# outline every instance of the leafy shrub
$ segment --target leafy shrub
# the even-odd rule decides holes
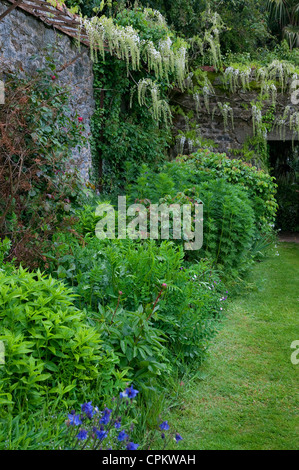
[[[256,219],[252,201],[246,187],[233,181],[229,178],[218,176],[211,167],[197,169],[196,165],[191,159],[186,160],[179,160],[166,164],[157,176],[145,166],[136,185],[130,189],[132,196],[146,198],[148,208],[151,203],[179,204],[183,205],[190,204],[194,215],[195,211],[194,204],[203,202],[203,247],[200,251],[185,251],[185,258],[190,260],[203,258],[208,256],[212,262],[226,268],[228,274],[237,274],[238,270],[242,270],[250,259],[249,252],[256,236]],[[175,243],[184,244],[183,238]],[[262,204],[262,197],[257,201]],[[138,199],[142,203],[146,199]],[[193,159],[197,162],[195,155]],[[191,229],[194,230],[194,223]]]
[[[253,207],[258,230],[262,232],[266,233],[272,230],[272,225],[275,220],[277,205],[275,198],[277,185],[274,183],[275,179],[265,172],[254,167],[247,163],[237,159],[230,159],[224,154],[214,153],[208,150],[200,150],[189,157],[183,157],[182,160],[187,162],[187,165],[194,165],[195,169],[201,172],[206,172],[209,179],[222,178],[231,184],[243,187],[246,191]]]
[[[232,272],[234,269],[236,275],[248,264],[249,253],[254,239],[255,225],[254,213],[245,191],[239,187],[229,184],[224,180],[221,179],[200,184],[192,192],[192,197],[196,196],[201,198],[204,202],[204,241],[203,248],[205,255],[211,258],[216,264],[225,266],[226,270]]]
[[[10,249],[11,245],[11,243],[10,241],[7,237],[3,239],[3,241],[0,240],[0,267],[4,266],[3,265],[4,259],[8,253]]]
[[[210,339],[214,333],[216,326],[215,319],[221,314],[223,291],[217,275],[211,267],[211,263],[203,260],[188,268],[184,267],[184,253],[182,247],[176,246],[170,241],[163,241],[160,245],[151,240],[141,242],[129,240],[100,240],[93,238],[87,238],[85,246],[73,246],[68,254],[64,251],[58,259],[58,267],[52,274],[65,279],[73,288],[78,297],[78,307],[88,309],[92,318],[102,322],[102,328],[106,329],[105,343],[114,348],[118,355],[120,350],[122,367],[132,366],[132,362],[123,362],[132,359],[132,354],[141,359],[142,351],[134,350],[135,345],[131,338],[136,336],[139,325],[144,322],[143,336],[139,338],[138,344],[142,349],[141,340],[148,343],[147,348],[154,349],[155,362],[160,363],[158,347],[164,356],[163,344],[169,348],[174,356],[172,361],[179,364],[196,357],[200,360],[204,355]],[[166,291],[160,296],[154,313],[149,315],[164,283],[167,287]],[[125,338],[126,345],[120,343]],[[63,244],[65,250],[68,244]],[[161,331],[167,337],[161,336]]]
[[[116,355],[119,361],[119,365],[120,369],[129,379],[138,383],[140,388],[145,389],[156,383],[156,378],[165,374],[169,375],[171,370],[169,352],[167,345],[167,336],[157,326],[151,319],[153,307],[148,305],[144,310],[141,304],[136,312],[131,312],[122,308],[115,308],[114,311],[109,306],[105,308],[99,305],[99,314],[93,314],[94,324],[98,323],[103,341],[103,348],[109,352]]]
[[[214,153],[207,149],[202,149],[191,155],[178,157],[175,161],[165,164],[157,174],[144,165],[141,169],[140,177],[135,185],[128,186],[128,191],[131,196],[131,200],[148,198],[151,202],[156,202],[167,195],[174,197],[178,192],[183,192],[205,182],[211,182],[216,179],[223,179],[228,183],[232,185],[237,185],[246,191],[247,196],[251,203],[253,208],[256,222],[256,226],[259,232],[264,233],[271,232],[273,224],[275,220],[277,205],[275,197],[277,185],[275,183],[275,178],[271,177],[269,174],[238,159],[229,159],[226,154]]]
[[[1,395],[9,402],[23,406],[38,404],[49,394],[54,398],[63,396],[70,397],[70,392],[77,394],[83,384],[91,384],[94,388],[102,387],[101,393],[110,392],[110,380],[114,372],[114,364],[118,361],[112,352],[109,356],[103,352],[101,336],[95,328],[88,326],[85,315],[73,305],[74,297],[71,291],[61,283],[40,273],[29,273],[21,268],[9,276],[0,271],[0,340],[4,341],[6,352],[6,361],[4,366],[0,368],[1,384]]]
[[[55,78],[55,64],[51,61],[51,57],[47,56],[49,70],[39,72],[33,77],[19,78],[15,76],[8,76],[6,82],[6,99],[0,110],[0,238],[7,236],[11,239],[10,259],[15,258],[16,262],[24,261],[27,266],[37,267],[46,259],[42,256],[51,243],[51,237],[56,230],[65,231],[70,230],[75,221],[74,211],[71,203],[75,203],[81,188],[80,179],[75,171],[70,172],[66,170],[66,163],[72,155],[71,149],[84,144],[83,132],[83,124],[78,120],[78,116],[71,116],[68,106],[69,96],[67,90],[58,85]]]

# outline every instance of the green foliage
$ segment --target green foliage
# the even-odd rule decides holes
[[[262,232],[267,233],[274,222],[276,213],[277,205],[275,198],[277,185],[274,183],[275,179],[266,172],[261,170],[241,160],[234,159],[230,159],[224,154],[216,154],[207,150],[199,151],[190,157],[189,161],[192,162],[192,159],[198,169],[205,171],[213,178],[223,178],[230,183],[239,185],[246,190],[248,196],[252,203],[258,230]]]
[[[0,240],[0,267],[2,267],[4,260],[4,259],[9,252],[10,251],[11,243],[11,242],[7,237],[3,239],[3,241]]]
[[[105,349],[118,357],[120,370],[125,371],[128,377],[142,388],[148,387],[156,382],[152,380],[170,373],[171,369],[169,357],[169,350],[167,347],[167,336],[148,318],[151,316],[150,305],[144,309],[141,304],[137,311],[133,312],[120,308],[113,311],[110,307],[104,308],[99,304],[99,315],[94,315],[94,317],[100,324],[99,328],[105,345]]]
[[[203,229],[204,237],[203,248],[197,251],[185,252],[185,257],[192,260],[207,257],[214,263],[219,265],[228,274],[235,276],[244,269],[250,260],[249,252],[254,239],[254,213],[247,195],[241,187],[230,183],[223,178],[214,180],[212,174],[208,174],[204,171],[193,172],[193,178],[197,180],[195,184],[191,186],[191,182],[177,193],[178,189],[173,187],[171,191],[174,195],[159,199],[151,199],[153,203],[165,203],[169,206],[173,204],[191,204],[191,211],[195,213],[194,203],[203,201],[204,207]],[[183,244],[183,238],[175,243]],[[150,173],[148,179],[153,178]],[[192,232],[195,227],[192,223]],[[166,176],[163,182],[167,182]]]
[[[268,21],[267,0],[227,0],[223,1],[215,0],[211,0],[210,4],[212,9],[218,12],[227,28],[221,36],[221,46],[223,52],[229,51],[237,52],[250,51],[255,51],[256,48],[265,46],[271,37],[268,28]]]
[[[265,152],[265,134],[273,127],[277,92],[286,90],[297,69],[298,55],[283,42],[274,53],[262,51],[259,63],[251,61],[257,46],[264,46],[268,38],[264,1],[148,1],[144,9],[124,1],[70,0],[66,4],[87,17],[80,19],[87,29],[94,61],[96,111],[92,121],[95,182],[101,192],[109,193],[108,202],[126,188],[130,202],[142,202],[150,214],[150,203],[187,204],[194,210],[196,203],[204,202],[204,240],[202,250],[184,253],[184,240],[98,240],[95,236],[97,199],[89,195],[82,207],[77,203],[82,187],[76,177],[65,171],[65,165],[71,156],[71,148],[85,144],[77,115],[69,116],[67,91],[56,84],[56,64],[48,53],[46,59],[50,74],[39,71],[37,76],[26,80],[9,77],[7,101],[0,111],[1,129],[0,156],[2,160],[0,218],[0,339],[6,346],[6,363],[0,367],[0,401],[3,417],[11,416],[4,428],[10,438],[4,446],[31,448],[39,438],[46,448],[61,442],[61,415],[53,431],[42,428],[34,414],[27,427],[23,423],[34,408],[48,405],[55,414],[58,405],[68,407],[88,396],[104,401],[128,380],[134,380],[145,393],[164,390],[168,378],[177,370],[184,372],[189,365],[202,362],[222,316],[226,298],[223,280],[238,278],[261,253],[271,236],[277,208],[274,179],[264,172],[241,161],[204,149],[165,163],[167,147],[171,142],[170,94],[178,86],[194,96],[197,115],[202,98],[209,114],[213,87],[208,75],[197,66],[212,64],[222,74],[223,51],[227,52],[222,84],[232,92],[260,89],[258,101],[253,104],[254,144]],[[181,154],[187,142],[190,151],[203,140],[194,121],[195,112],[185,116],[186,132],[180,134]],[[13,270],[12,265],[4,263],[8,256],[35,268],[43,263],[47,273]],[[217,109],[223,116],[225,129],[229,120],[234,125],[231,105],[218,102]],[[299,121],[296,113],[284,119],[298,135]],[[168,26],[161,12],[181,35],[189,38],[188,44]],[[187,48],[194,69],[187,75]],[[272,107],[262,115],[264,100],[271,100]],[[22,424],[13,416],[22,409]],[[11,184],[10,175],[22,175]],[[109,53],[104,52],[104,40],[108,43]],[[5,166],[7,152],[10,164]],[[171,220],[170,237],[174,234]],[[6,438],[1,430],[0,441]]]
[[[278,19],[281,26],[283,35],[288,41],[291,49],[294,47],[299,47],[299,5],[297,0],[269,0],[271,16],[272,15],[277,19]]]
[[[168,109],[165,103],[167,103],[166,84],[164,80],[160,81],[159,94],[159,100],[153,101],[151,91],[149,97],[144,97],[140,106],[137,99],[132,99],[132,93],[137,94],[138,82],[146,77],[153,78],[150,74],[130,71],[128,78],[125,63],[123,63],[111,57],[105,61],[95,64],[95,95],[97,108],[93,118],[92,127],[94,139],[93,147],[94,163],[96,170],[96,178],[101,187],[108,192],[112,192],[123,186],[125,178],[134,180],[142,163],[147,162],[155,165],[164,159],[167,148],[171,138],[169,127],[165,125],[164,121],[160,124],[155,117],[162,112],[162,117],[169,116]]]
[[[208,181],[202,184],[193,192],[204,201],[204,245],[205,255],[211,258],[216,264],[220,265],[226,270],[236,276],[238,272],[240,272],[248,267],[250,249],[254,238],[254,213],[245,191],[239,187],[230,184],[224,180]]]
[[[168,0],[141,0],[141,4],[145,6],[149,5],[149,6],[162,12],[167,19],[169,24],[177,31],[187,37],[189,37],[198,33],[200,22],[200,16],[205,8],[205,1],[189,0],[178,0],[174,1]]]
[[[254,51],[248,52],[247,51],[236,53],[226,52],[224,62],[227,64],[236,63],[244,65],[252,64],[252,66],[259,65],[267,66],[275,60],[279,60],[280,61],[284,60],[289,62],[296,66],[299,62],[298,63],[299,53],[299,49],[297,48],[291,50],[286,40],[284,40],[280,43],[275,45],[275,47],[268,47],[258,48]]]
[[[216,71],[222,66],[222,58],[220,44],[220,35],[225,28],[221,18],[217,11],[218,10],[211,10],[209,3],[207,3],[207,9],[200,14],[201,23],[200,27],[201,33],[190,39],[192,54],[192,64],[213,65]]]
[[[221,266],[225,273],[235,276],[251,262],[251,251],[257,240],[261,237],[270,235],[273,230],[277,206],[275,198],[276,190],[276,185],[273,178],[267,173],[239,160],[231,160],[224,154],[218,154],[205,149],[188,156],[178,157],[174,162],[164,164],[158,174],[144,166],[136,184],[129,187],[129,191],[132,201],[136,200],[148,206],[152,203],[181,204],[190,204],[194,213],[194,203],[202,201],[204,205],[204,242],[203,249],[198,251],[185,253],[186,259],[200,259],[205,256],[210,258],[212,262]],[[176,240],[175,243],[183,245],[183,240]]]
[[[205,25],[202,21],[202,13],[210,6],[211,10],[217,12],[221,17],[225,25],[225,29],[221,34],[221,46],[223,52],[230,50],[234,52],[249,51],[253,51],[258,47],[264,47],[271,37],[268,28],[268,17],[267,0],[220,0],[213,0],[209,1],[203,0],[149,0],[141,0],[141,4],[157,9],[163,13],[167,19],[168,23],[173,26],[176,31],[188,38],[196,36],[200,33],[204,33]]]
[[[221,290],[211,290],[211,284],[218,279],[209,262],[201,261],[195,265],[184,269],[184,255],[182,247],[176,247],[172,242],[164,241],[158,245],[154,240],[140,242],[129,240],[99,240],[89,237],[85,247],[71,247],[72,254],[62,253],[58,260],[58,269],[54,274],[68,281],[78,296],[77,305],[88,310],[93,321],[100,322],[105,344],[109,349],[113,348],[119,356],[123,367],[132,368],[137,378],[145,366],[140,363],[144,348],[148,352],[154,347],[152,355],[142,360],[148,360],[152,357],[147,365],[151,372],[152,362],[159,363],[163,357],[168,358],[165,347],[170,348],[174,355],[173,361],[179,364],[196,357],[202,360],[209,341],[215,330],[213,319],[218,317],[220,310],[219,302]],[[163,283],[167,285],[166,291],[161,293]],[[157,308],[152,308],[158,297]],[[156,374],[162,372],[157,369]]]
[[[30,273],[20,268],[9,276],[0,271],[0,316],[1,320],[0,339],[4,341],[6,352],[6,362],[0,369],[2,398],[5,397],[3,404],[13,404],[17,407],[26,409],[39,404],[48,397],[66,399],[75,395],[80,396],[80,387],[87,383],[96,388],[102,387],[102,393],[109,390],[110,382],[117,360],[113,354],[105,355],[101,345],[102,341],[98,332],[95,328],[88,326],[85,314],[73,306],[74,298],[73,293],[61,283],[40,273]]]

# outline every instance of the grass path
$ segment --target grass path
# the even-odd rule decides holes
[[[279,256],[275,255],[255,266],[251,279],[254,288],[227,306],[228,313],[210,350],[209,358],[201,370],[205,378],[190,387],[184,398],[185,403],[182,410],[173,412],[169,419],[184,438],[180,446],[181,449],[191,450],[200,449],[262,450],[299,449],[299,398],[298,394],[299,376],[299,365],[291,364],[291,343],[295,340],[299,340],[299,245],[283,243],[279,243],[278,248]]]

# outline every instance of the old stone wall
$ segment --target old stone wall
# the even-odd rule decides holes
[[[176,135],[181,131],[186,132],[190,129],[197,127],[198,131],[202,138],[215,141],[215,150],[228,153],[232,149],[240,149],[243,145],[246,139],[253,136],[252,110],[251,103],[257,101],[259,90],[244,91],[240,90],[233,94],[225,90],[219,78],[216,78],[213,84],[214,92],[209,97],[209,109],[206,108],[203,96],[201,96],[198,110],[192,94],[176,92],[172,98],[172,105],[180,107],[187,115],[191,110],[194,116],[193,120],[187,120],[183,115],[178,113],[174,117],[174,135]],[[286,106],[290,106],[293,111],[299,111],[298,106],[292,106],[290,93],[283,94],[279,92],[276,102],[275,117],[283,116]],[[228,103],[233,110],[234,122],[233,127],[229,115],[227,127],[225,129],[223,117],[217,103]],[[177,144],[171,151],[173,157],[180,153],[190,154],[190,147],[188,141],[185,142],[183,152],[178,139]],[[277,126],[267,136],[267,141],[278,141],[282,140],[281,132]],[[293,139],[293,133],[286,125],[284,139],[289,141]],[[271,100],[265,102],[265,106],[262,111],[263,116],[271,106]],[[196,150],[196,145],[192,150]]]
[[[46,48],[50,45],[57,45],[55,56],[58,62],[58,69],[64,65],[70,63],[76,58],[74,62],[56,75],[59,83],[69,88],[70,94],[70,104],[71,112],[74,117],[78,115],[83,117],[87,138],[90,133],[90,121],[95,108],[95,104],[93,96],[93,71],[88,48],[82,45],[80,53],[74,40],[62,33],[58,33],[54,28],[48,26],[37,18],[17,8],[7,15],[0,23],[0,64],[5,63],[9,70],[21,74],[25,72],[33,73],[38,68],[46,68]],[[69,162],[70,166],[78,167],[83,177],[87,182],[92,166],[92,161],[90,145],[88,143],[85,149],[73,149],[73,161]],[[11,5],[7,2],[0,0],[0,15]],[[81,53],[79,59],[77,57]]]

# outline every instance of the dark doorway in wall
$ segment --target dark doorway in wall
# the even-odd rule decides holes
[[[299,232],[299,142],[297,141],[293,143],[290,141],[269,141],[270,165],[271,173],[276,179],[276,183],[278,184],[277,199],[279,206],[276,223],[276,227],[283,232]]]

